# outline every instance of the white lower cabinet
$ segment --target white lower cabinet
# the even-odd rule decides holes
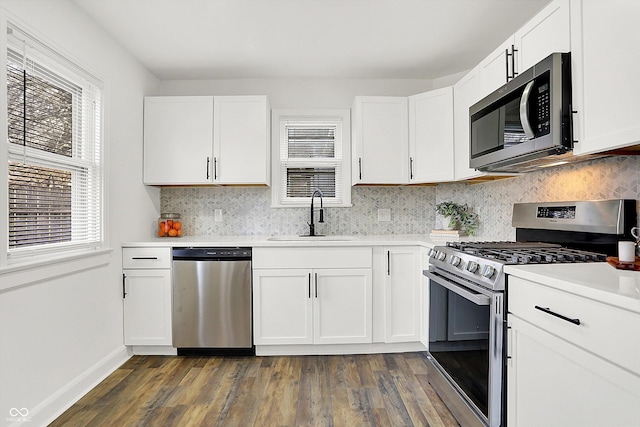
[[[413,342],[420,341],[420,282],[421,274],[420,251],[418,247],[384,247],[384,254],[386,258],[385,281],[385,301],[384,305],[385,331],[385,342],[389,343],[398,342]]]
[[[279,344],[313,344],[313,301],[311,297],[311,271],[304,269],[285,269],[265,270],[253,269],[253,294],[254,340],[256,345]]]
[[[576,427],[600,426],[623,427],[640,425],[640,377],[632,374],[616,365],[539,328],[513,316],[509,316],[510,334],[510,359],[508,365],[508,426],[513,427],[541,426]]]
[[[372,339],[372,287],[371,248],[299,248],[295,249],[283,248],[262,249],[256,248],[253,254],[253,279],[254,341],[257,345],[345,344],[371,343]],[[338,268],[327,268],[333,263]],[[351,263],[355,268],[346,268]],[[319,268],[310,268],[315,263]]]
[[[629,339],[621,330],[636,330],[640,322],[640,316],[634,313],[523,279],[509,277],[509,290],[507,389],[507,424],[511,427],[541,426],[576,427],[602,426],[617,427],[640,426],[640,377],[637,340]],[[555,316],[562,315],[565,319]]]
[[[141,346],[172,346],[171,302],[172,298],[171,289],[170,248],[123,248],[123,283],[124,345]]]
[[[282,344],[323,344],[366,343],[371,342],[371,271],[364,269],[345,270],[341,269],[296,270],[254,270],[254,295],[255,345]]]

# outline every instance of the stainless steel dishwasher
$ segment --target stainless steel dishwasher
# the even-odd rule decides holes
[[[221,248],[175,247],[173,251],[172,273],[173,299],[172,317],[173,331],[173,346],[178,349],[178,354],[185,354],[194,352],[212,354],[255,354],[252,337],[252,295],[251,272],[251,248]]]

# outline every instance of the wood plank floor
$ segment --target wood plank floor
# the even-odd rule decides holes
[[[433,390],[427,381],[426,353],[368,355],[248,357],[180,356],[134,356],[53,422],[51,426],[339,426],[459,426],[442,401]]]

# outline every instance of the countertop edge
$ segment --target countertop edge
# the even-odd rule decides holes
[[[342,236],[329,237],[328,240],[269,240],[270,236],[215,236],[166,238],[152,238],[148,240],[141,241],[125,242],[120,245],[123,247],[201,247],[205,246],[220,247],[230,247],[247,246],[255,248],[282,247],[338,247],[361,246],[420,246],[431,248],[437,245],[445,245],[444,241],[430,239],[428,235],[415,234],[417,235],[381,235],[359,236],[347,236],[347,240],[340,240]]]
[[[606,263],[576,264],[536,265],[513,265],[504,267],[506,274],[535,282],[539,284],[570,293],[640,314],[640,272],[617,270]],[[589,275],[588,281],[575,274],[576,268],[581,268],[584,275]]]

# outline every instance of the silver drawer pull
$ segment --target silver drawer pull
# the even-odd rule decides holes
[[[541,307],[536,305],[535,308],[536,309],[553,316],[577,325],[581,324],[580,320],[577,318],[573,319],[560,314],[556,313],[552,311],[548,308]]]

